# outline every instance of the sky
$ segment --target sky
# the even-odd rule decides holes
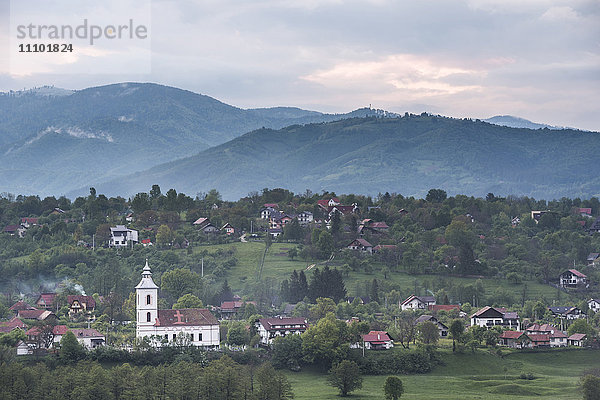
[[[345,112],[369,106],[395,112],[431,113],[455,117],[486,118],[496,115],[512,115],[547,124],[600,131],[600,0],[412,0],[379,0],[357,1],[333,0],[205,0],[136,0],[135,5],[123,6],[128,0],[105,0],[97,4],[88,0],[44,0],[43,23],[74,23],[84,17],[105,24],[133,18],[148,25],[148,38],[133,43],[104,40],[93,45],[77,44],[75,54],[55,55],[16,55],[15,26],[38,0],[0,0],[0,46],[5,56],[0,58],[0,92],[46,85],[75,89],[126,81],[153,82],[195,91],[242,108],[292,106],[325,112]]]

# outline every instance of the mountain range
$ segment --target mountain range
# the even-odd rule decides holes
[[[193,155],[211,147],[224,143],[247,132],[261,127],[280,128],[288,125],[327,121],[356,116],[370,115],[375,112],[368,109],[342,115],[326,114],[289,107],[245,110],[225,104],[208,96],[158,84],[122,83],[73,91],[69,91],[48,87],[20,92],[2,93],[0,99],[0,190],[14,193],[63,194],[93,182],[109,180],[149,168],[158,164]]]
[[[557,128],[509,116],[496,116],[485,121],[427,115],[397,114],[366,108],[343,114],[328,114],[291,107],[282,107],[244,110],[189,91],[149,83],[123,83],[74,91],[51,88],[0,94],[0,191],[21,194],[84,196],[92,185],[102,194],[127,196],[147,190],[156,183],[166,190],[172,188],[190,195],[216,188],[225,198],[233,199],[266,187],[284,187],[297,192],[326,190],[347,193],[374,194],[387,191],[422,197],[430,188],[438,187],[454,193],[483,196],[487,193],[524,195],[546,198],[599,195],[598,168],[589,161],[600,145],[599,133]]]

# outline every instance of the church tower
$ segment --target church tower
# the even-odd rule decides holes
[[[142,278],[139,284],[135,287],[136,291],[136,318],[137,322],[136,329],[136,337],[149,336],[155,334],[155,329],[154,324],[156,323],[158,316],[158,286],[152,281],[152,274],[147,260],[142,272]]]

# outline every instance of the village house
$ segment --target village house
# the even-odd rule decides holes
[[[15,316],[11,320],[7,321],[0,322],[0,333],[8,333],[16,329],[19,329],[25,331],[27,328],[27,326],[22,320]]]
[[[153,282],[150,268],[147,261],[142,272],[142,279],[136,287],[136,338],[148,338],[155,346],[161,346],[163,341],[172,343],[176,341],[178,335],[187,335],[192,345],[207,348],[218,348],[220,343],[220,332],[219,322],[208,309],[197,308],[193,309],[163,310],[158,310],[158,286]]]
[[[37,310],[35,307],[31,306],[27,303],[25,301],[19,300],[21,301],[18,301],[10,307],[9,306],[9,310],[14,312],[15,315],[17,315],[19,311],[24,310]]]
[[[37,307],[46,309],[50,309],[53,307],[56,296],[56,293],[41,293],[35,303]]]
[[[255,326],[260,337],[260,343],[264,345],[271,345],[274,339],[279,336],[284,337],[291,334],[301,334],[305,332],[308,327],[308,324],[306,319],[299,317],[276,317],[272,318],[262,318],[255,321]]]
[[[26,228],[19,225],[8,225],[4,228],[3,232],[8,234],[12,236],[17,236],[22,239],[25,235],[27,229]]]
[[[240,310],[245,304],[252,304],[256,306],[256,301],[249,301],[235,300],[233,301],[223,301],[218,309],[220,313],[222,319],[230,319],[234,317]]]
[[[329,211],[329,207],[331,207],[336,206],[341,204],[338,198],[336,197],[332,197],[334,198],[326,199],[322,199],[317,201],[317,205],[322,209],[325,211]]]
[[[588,232],[589,234],[600,233],[600,217],[593,222],[588,230]]]
[[[229,223],[225,223],[221,229],[221,231],[225,232],[228,235],[234,235],[235,233],[235,228]]]
[[[448,327],[437,319],[436,317],[429,315],[420,315],[415,321],[415,325],[416,325],[422,322],[431,322],[437,326],[439,333],[440,337],[447,337],[448,335]]]
[[[276,238],[282,234],[283,234],[283,229],[279,228],[269,228],[268,230],[268,234],[272,236],[270,237]]]
[[[69,317],[72,318],[77,315],[81,313],[90,313],[94,311],[96,306],[96,302],[92,296],[80,295],[67,295],[67,301],[69,308]]]
[[[138,230],[130,229],[123,225],[118,225],[115,227],[110,227],[111,239],[110,237],[109,246],[112,247],[125,247],[131,244],[138,243]]]
[[[587,302],[588,306],[588,308],[594,312],[594,313],[598,313],[600,310],[600,300],[592,298]]]
[[[289,224],[294,218],[295,216],[284,213],[278,212],[273,212],[269,218],[269,228],[272,229],[283,229],[285,225]]]
[[[585,318],[586,316],[579,308],[575,307],[566,307],[559,306],[555,307],[547,307],[554,317],[569,320],[573,320],[581,318]]]
[[[589,254],[586,259],[588,267],[589,266],[595,266],[600,265],[600,253],[595,253],[595,252]]]
[[[579,215],[583,217],[592,218],[592,208],[575,208],[573,213]]]
[[[299,213],[297,217],[298,221],[301,226],[305,226],[313,222],[314,218],[312,213],[307,211],[303,211]]]
[[[261,219],[269,219],[272,214],[278,212],[277,209],[277,207],[266,207],[262,209],[261,208],[260,215]]]
[[[354,240],[349,244],[346,247],[351,250],[355,250],[371,254],[373,251],[373,247],[369,242],[364,239],[359,238]]]
[[[199,218],[192,224],[204,233],[207,234],[215,234],[218,232],[218,228],[212,224],[208,218],[205,218],[201,217],[203,218]]]
[[[17,356],[34,354],[33,353],[33,348],[32,348],[25,342],[21,340],[17,343],[16,348],[16,354]]]
[[[430,305],[435,305],[436,301],[434,296],[419,296],[411,295],[400,304],[400,308],[404,311],[405,310],[427,310]]]
[[[479,310],[471,316],[471,326],[475,326],[475,325],[489,328],[495,326],[499,326],[520,331],[520,323],[518,315],[516,312],[509,312],[503,308],[486,306]]]
[[[585,334],[576,333],[568,337],[567,342],[569,346],[572,346],[583,347],[587,338],[587,335]]]
[[[586,275],[580,272],[575,269],[569,269],[561,274],[559,278],[560,282],[560,286],[564,288],[589,288],[589,283]]]
[[[66,332],[69,331],[68,327],[65,325],[56,325],[52,327],[52,336],[53,334],[52,342],[49,347],[54,347],[61,342],[60,341]],[[31,344],[32,343],[38,343],[38,337],[41,332],[41,328],[38,326],[34,326],[26,332],[28,339],[28,343],[30,341],[30,347],[37,347]]]
[[[551,211],[547,210],[545,211],[531,211],[531,217],[537,224],[542,216],[543,215]]]
[[[95,329],[89,328],[85,328],[83,329],[69,329],[75,336],[80,343],[89,350],[93,349],[100,346],[104,346],[106,341],[105,336],[100,333]]]
[[[29,309],[25,310],[18,310],[17,317],[21,319],[28,320],[44,321],[48,319],[56,319],[56,315],[52,311],[48,310]]]
[[[518,331],[509,330],[503,331],[499,338],[499,344],[502,346],[507,346],[507,347],[520,349],[525,348],[529,348],[533,347],[532,342],[528,334],[524,332]]]
[[[361,335],[362,343],[356,343],[350,346],[352,348],[362,348],[372,350],[385,350],[393,348],[394,346],[393,340],[386,331],[371,331],[367,334]]]
[[[29,227],[34,226],[38,225],[38,218],[33,218],[23,217],[22,219],[21,217],[20,225],[25,228],[31,228]]]

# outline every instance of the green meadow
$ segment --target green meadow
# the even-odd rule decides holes
[[[199,246],[195,248],[196,252],[207,250],[212,253],[220,249],[235,248],[238,264],[228,272],[227,277],[230,286],[235,290],[243,289],[245,283],[258,279],[274,278],[279,281],[289,277],[293,270],[305,270],[311,264],[323,265],[322,261],[306,262],[298,258],[291,260],[286,253],[289,249],[297,245],[293,243],[273,243],[262,260],[265,248],[264,241],[243,243],[239,242],[221,245]],[[524,284],[527,284],[528,298],[533,299],[544,297],[548,299],[555,299],[557,295],[557,290],[550,286],[541,284],[535,281],[525,281],[521,284],[516,285],[504,279],[489,278],[482,280],[486,293],[490,293],[499,287],[515,293],[515,299],[519,296]],[[386,280],[399,286],[402,293],[412,293],[416,281],[421,282],[440,279],[440,275],[410,275],[401,271],[389,274]],[[369,274],[362,272],[351,271],[349,276],[345,280],[349,295],[354,295],[357,284],[374,279],[385,279],[375,262],[374,272]],[[477,279],[460,277],[442,277],[448,282],[467,284],[473,284]],[[332,268],[342,264],[335,259],[329,264]],[[567,294],[561,293],[562,299],[566,298]],[[306,271],[308,279],[310,279],[310,271]]]
[[[504,356],[500,357],[485,350],[479,350],[474,353],[453,354],[448,350],[442,350],[444,365],[437,366],[431,373],[419,375],[401,375],[405,391],[401,399],[427,399],[454,400],[477,399],[483,400],[524,399],[581,399],[582,395],[578,385],[580,377],[585,370],[592,368],[600,368],[600,350],[588,350],[571,349],[562,351],[551,351],[523,353],[504,350]],[[296,400],[313,399],[339,399],[338,391],[326,383],[326,373],[313,370],[304,370],[298,373],[291,372],[285,373],[292,384]],[[383,386],[387,375],[380,376],[364,376],[363,387],[351,394],[350,399],[384,399]],[[534,379],[520,379],[521,374],[532,374]]]

